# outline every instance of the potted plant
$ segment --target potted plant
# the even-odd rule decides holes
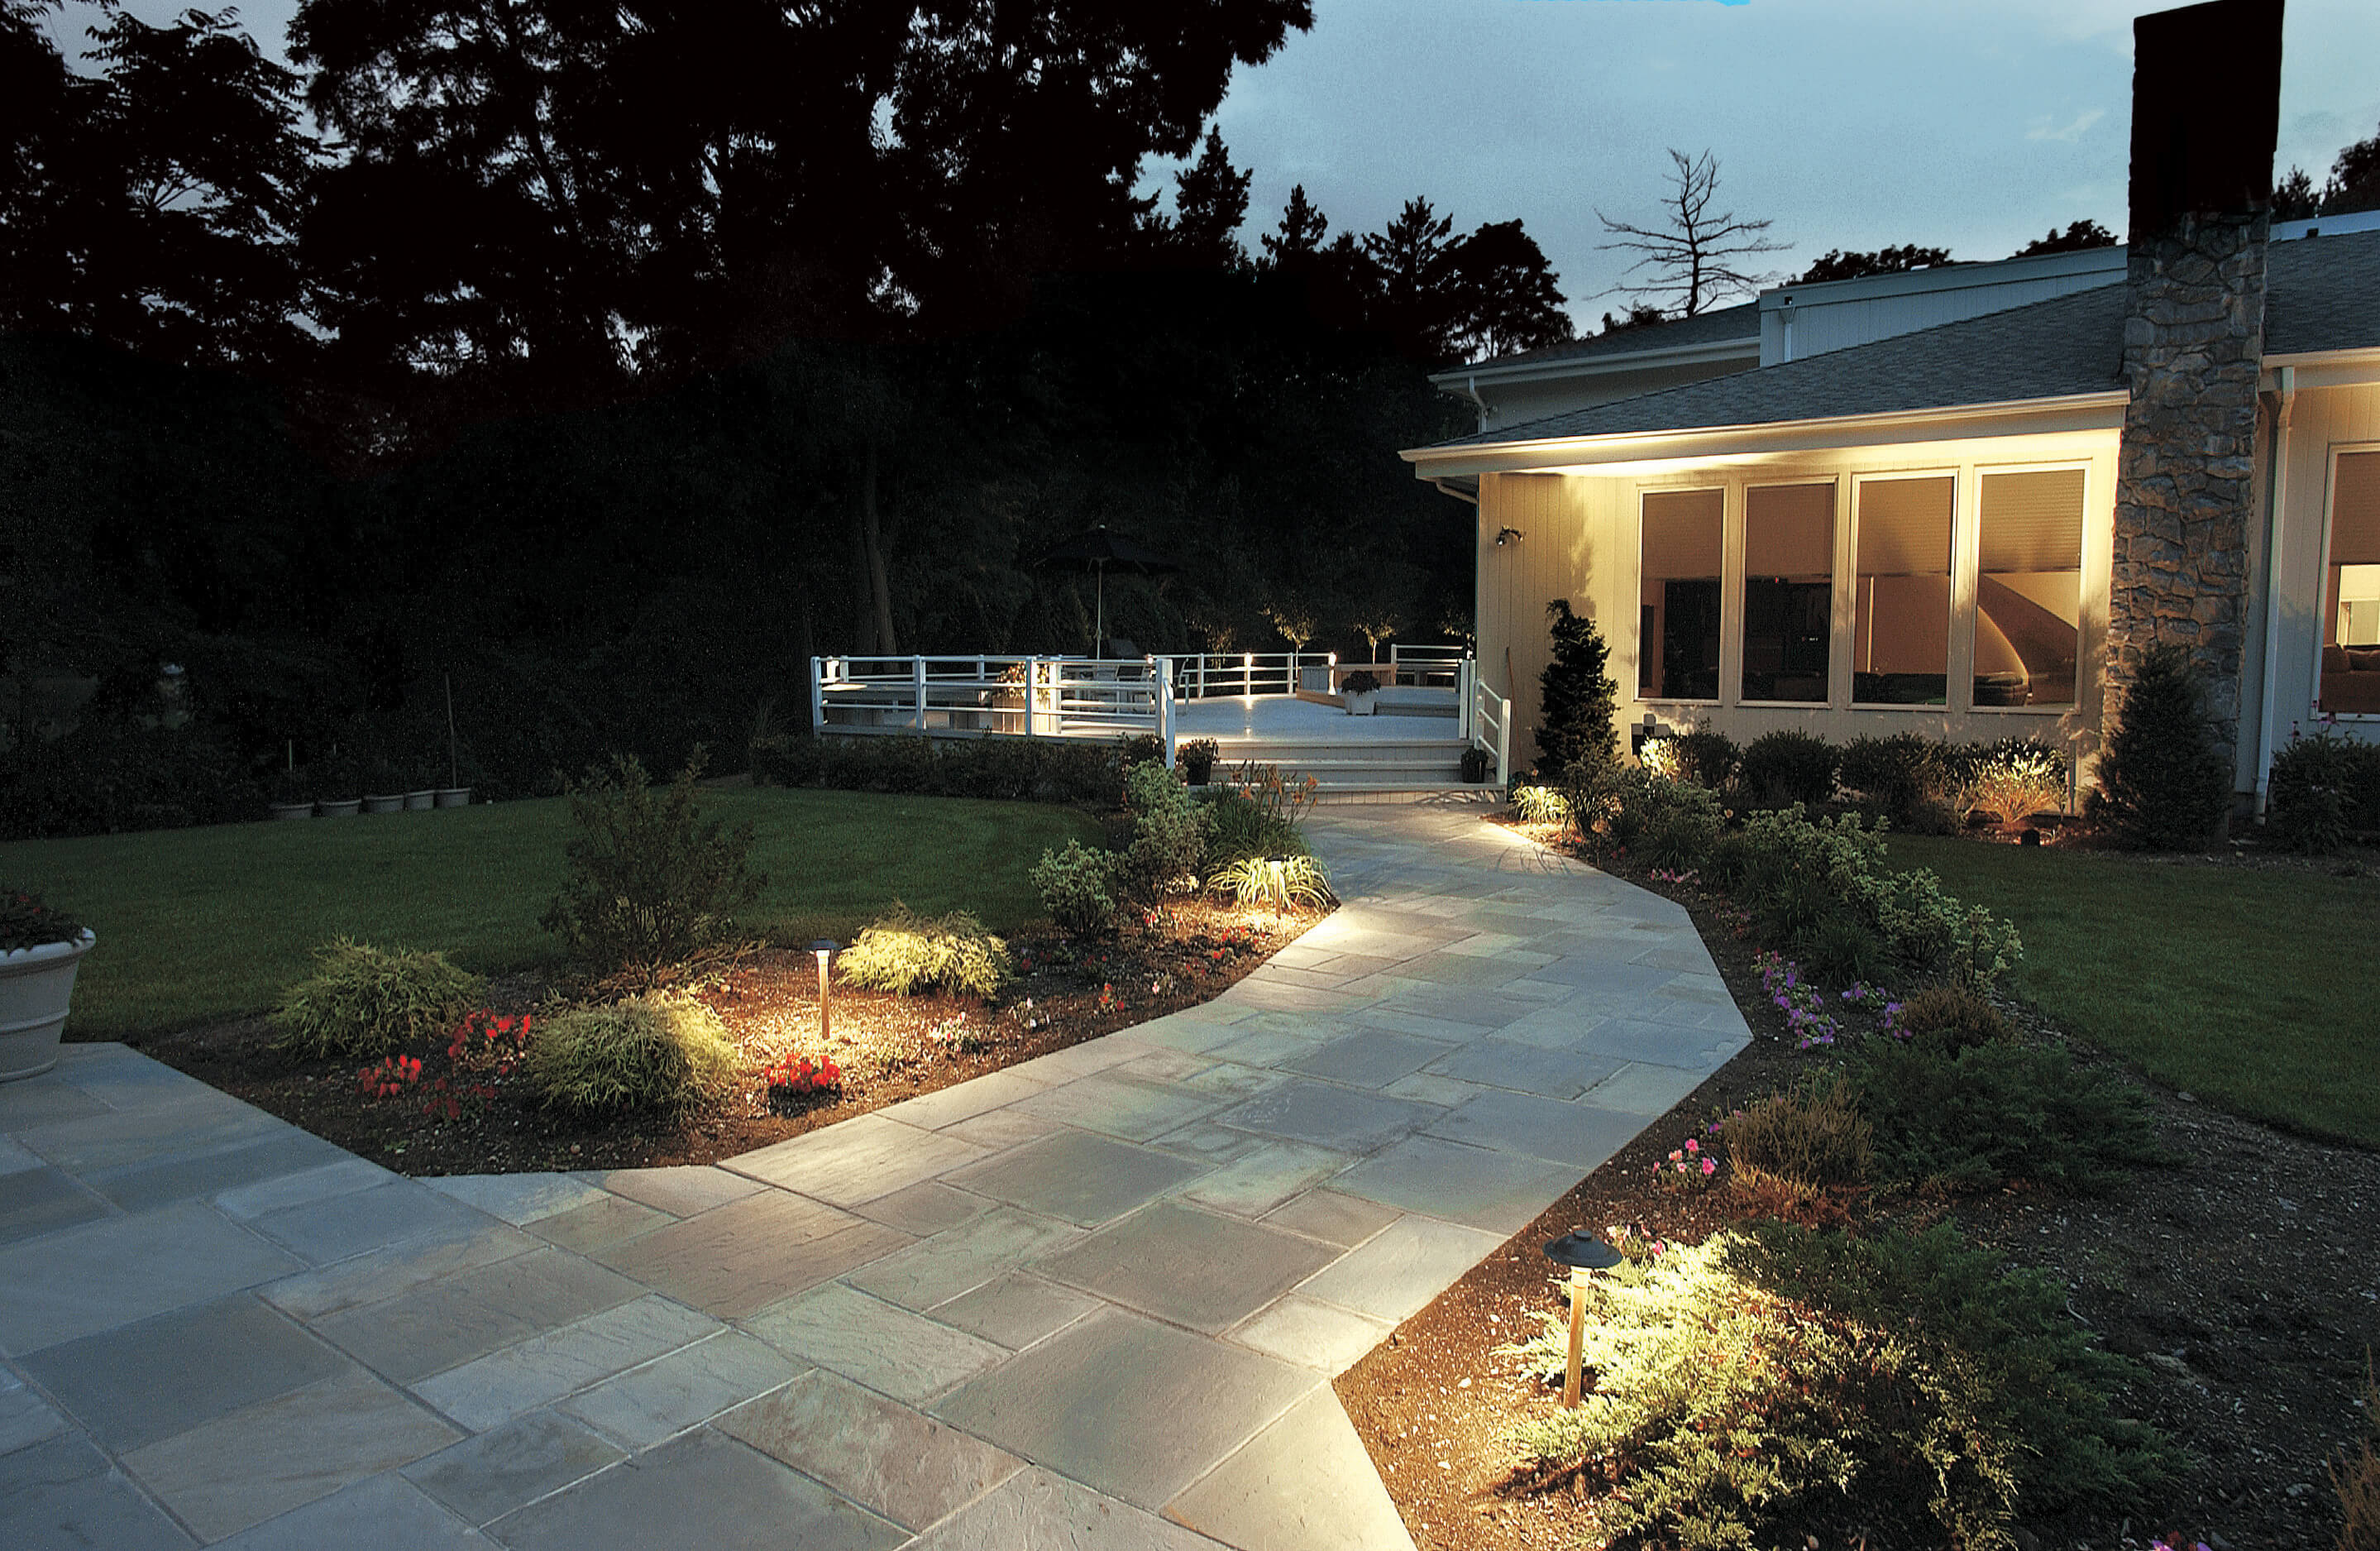
[[[405,780],[393,763],[384,757],[375,757],[364,763],[362,811],[370,814],[393,813],[403,810],[407,803]]]
[[[274,779],[273,796],[270,805],[271,817],[275,821],[310,819],[314,815],[315,806],[310,773],[290,768],[277,774]]]
[[[1376,714],[1375,697],[1379,686],[1378,678],[1367,669],[1359,669],[1345,676],[1341,682],[1342,698],[1349,715],[1370,715]]]
[[[1475,744],[1464,749],[1461,756],[1461,776],[1465,783],[1479,784],[1488,780],[1491,761],[1488,751]]]
[[[407,811],[429,811],[434,806],[437,785],[434,761],[424,759],[408,763],[406,772],[404,806]]]
[[[0,1082],[31,1077],[49,1070],[55,1064],[79,963],[95,943],[95,934],[64,912],[46,906],[28,892],[0,886]]]
[[[1220,752],[1218,742],[1211,739],[1196,739],[1181,742],[1176,748],[1176,761],[1184,776],[1187,784],[1194,787],[1202,787],[1208,784]]]

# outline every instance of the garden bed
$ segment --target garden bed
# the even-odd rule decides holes
[[[2130,1172],[2104,1195],[2070,1195],[2026,1185],[1956,1201],[1905,1199],[1864,1215],[1869,1226],[1921,1226],[1947,1217],[2012,1266],[2039,1268],[2062,1283],[2070,1316],[2146,1369],[2119,1407],[2155,1424],[2189,1457],[2181,1472],[2132,1511],[2021,1519],[2023,1548],[2146,1546],[2153,1535],[2225,1548],[2330,1546],[2340,1520],[2325,1468],[2362,1429],[2366,1351],[2380,1344],[2380,1283],[2368,1252],[2380,1203],[2380,1155],[2276,1133],[2171,1092],[2148,1091],[2146,1121],[2178,1163]],[[1516,1423],[1557,1411],[1560,1397],[1498,1349],[1533,1335],[1560,1299],[1539,1245],[1568,1231],[1638,1225],[1650,1236],[1692,1244],[1735,1219],[1734,1198],[1725,1188],[1687,1194],[1662,1188],[1654,1170],[1714,1116],[1791,1082],[1812,1066],[1762,989],[1751,944],[1733,934],[1722,905],[1694,887],[1637,881],[1686,903],[1754,1031],[1754,1043],[1688,1098],[1338,1380],[1337,1389],[1417,1544],[1427,1551],[1493,1551],[1600,1545],[1595,1493],[1574,1481],[1549,1491],[1526,1490],[1508,1435]],[[2061,1041],[2061,1032],[2031,1008],[2006,1003],[2024,1038]],[[2081,1063],[2107,1067],[2107,1058],[2068,1042]]]
[[[807,952],[770,949],[747,959],[700,995],[719,1014],[744,1056],[745,1074],[726,1098],[679,1118],[634,1114],[607,1121],[581,1121],[540,1110],[519,1073],[477,1075],[487,1094],[456,1099],[450,1114],[434,1082],[443,1065],[444,1041],[414,1048],[425,1063],[423,1081],[386,1098],[367,1092],[353,1061],[294,1061],[274,1051],[261,1017],[218,1022],[132,1041],[144,1053],[372,1161],[415,1176],[709,1164],[1212,999],[1310,926],[1318,915],[1239,910],[1201,901],[1177,905],[1153,926],[1082,946],[1048,934],[1013,937],[1022,972],[995,1001],[940,995],[900,995],[833,986],[831,1044],[820,1046],[816,960]],[[838,1088],[796,1096],[766,1089],[759,1070],[782,1059],[832,1056],[842,1075]],[[535,1017],[547,988],[540,976],[514,974],[491,983],[489,1003],[497,1015]]]

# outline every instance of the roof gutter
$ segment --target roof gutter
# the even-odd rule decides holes
[[[2275,742],[2280,611],[2279,568],[2284,531],[2281,509],[2286,492],[2286,468],[2291,414],[2298,386],[2295,367],[2282,366],[2273,372],[2274,386],[2263,394],[2269,414],[2270,434],[2265,498],[2265,612],[2256,768],[2254,788],[2257,812],[2261,817],[2266,810]]]
[[[2029,430],[2119,429],[2128,393],[2117,388],[2086,394],[1781,421],[1417,447],[1399,452],[1423,480],[1471,473],[1674,458],[1691,459],[1744,453],[1808,450],[1852,445],[1876,434],[1943,430],[1956,437],[2021,434]]]
[[[1429,380],[1451,393],[1475,397],[1476,384],[1483,380],[1493,385],[1558,378],[1601,375],[1671,366],[1759,358],[1760,340],[1757,332],[1729,338],[1643,350],[1585,356],[1558,357],[1517,362],[1509,365],[1466,368],[1432,374]]]

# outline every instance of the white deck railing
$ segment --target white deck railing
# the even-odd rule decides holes
[[[1509,781],[1511,702],[1479,680],[1475,661],[1459,648],[1392,648],[1387,665],[1340,664],[1333,653],[1220,653],[1112,659],[1002,654],[814,657],[810,661],[811,726],[821,732],[1090,737],[1147,733],[1160,739],[1171,766],[1178,739],[1176,711],[1183,702],[1222,697],[1277,697],[1335,692],[1342,677],[1362,667],[1387,668],[1386,683],[1452,690],[1462,739],[1495,756],[1498,784]]]

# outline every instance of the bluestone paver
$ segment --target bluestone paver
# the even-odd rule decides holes
[[[973,1289],[1050,1249],[1080,1237],[1082,1231],[1068,1223],[1005,1206],[884,1256],[844,1276],[846,1284],[880,1298],[916,1310],[930,1309]]]
[[[1213,1551],[1219,1543],[1046,1471],[1034,1469],[1021,1472],[916,1540],[906,1551],[1013,1551],[1021,1546],[1038,1551]]]
[[[918,1403],[1000,1363],[1009,1354],[1000,1346],[926,1316],[835,1283],[775,1306],[744,1322],[747,1331],[805,1363],[831,1370],[896,1399]]]
[[[647,1296],[440,1374],[413,1386],[414,1392],[444,1415],[474,1431],[482,1431],[718,1332],[719,1322],[657,1296]]]
[[[888,1551],[910,1537],[898,1526],[853,1504],[759,1451],[706,1428],[673,1441],[496,1520],[487,1533],[515,1551],[650,1551],[650,1547],[698,1544],[708,1551]]]
[[[561,1410],[631,1449],[648,1448],[792,1378],[802,1370],[759,1338],[729,1329],[621,1374],[562,1403]]]
[[[1378,1203],[1324,1189],[1318,1189],[1293,1199],[1265,1216],[1264,1221],[1349,1250],[1359,1245],[1399,1218],[1401,1213]]]
[[[1039,1215],[1089,1227],[1107,1221],[1206,1171],[1201,1165],[1135,1145],[1083,1131],[1065,1130],[1019,1146],[1005,1154],[951,1174],[951,1183]]]
[[[755,1194],[591,1253],[595,1258],[638,1281],[723,1319],[740,1317],[912,1242],[909,1235],[803,1197],[774,1190]]]
[[[1406,1542],[1404,1525],[1335,1394],[1323,1386],[1169,1504],[1168,1517],[1245,1551],[1368,1551]]]
[[[1264,1142],[1182,1188],[1179,1198],[1239,1216],[1260,1217],[1295,1195],[1330,1178],[1355,1161],[1355,1155],[1295,1142]]]
[[[879,1515],[913,1531],[931,1525],[1016,1473],[1025,1463],[1003,1450],[829,1372],[818,1371],[727,1413],[716,1423],[718,1430],[814,1478]],[[1018,1546],[1049,1543],[1019,1540]]]
[[[1101,1298],[1025,1272],[1011,1272],[932,1308],[937,1320],[1014,1350],[1023,1349],[1104,1306]]]
[[[1169,1322],[1215,1335],[1238,1322],[1336,1258],[1328,1248],[1296,1235],[1171,1201],[1160,1201],[1037,1263],[1038,1273]]]
[[[492,1551],[494,1544],[400,1475],[385,1473],[372,1476],[218,1544],[225,1551]]]
[[[1435,1106],[1299,1077],[1221,1113],[1217,1118],[1223,1125],[1348,1154],[1365,1154],[1438,1118],[1444,1111]]]
[[[557,1249],[544,1248],[439,1278],[385,1301],[347,1309],[316,1321],[314,1328],[382,1374],[403,1383],[420,1379],[641,1296],[645,1288],[628,1278]]]
[[[510,1175],[480,1175],[443,1177],[428,1179],[424,1183],[448,1196],[514,1225],[523,1226],[605,1198],[604,1190],[564,1173],[529,1173]]]
[[[1269,1305],[1227,1333],[1237,1343],[1336,1377],[1384,1339],[1394,1327],[1390,1322],[1294,1294]]]
[[[1635,1136],[1643,1124],[1638,1117],[1604,1109],[1589,1102],[1564,1102],[1524,1093],[1489,1088],[1472,1097],[1430,1126],[1427,1135],[1489,1149],[1519,1154],[1569,1166],[1580,1176],[1600,1165]]]
[[[841,1207],[853,1206],[941,1174],[984,1156],[984,1150],[961,1139],[871,1114],[743,1154],[729,1163],[731,1170]]]
[[[578,1422],[541,1409],[464,1440],[405,1468],[403,1474],[465,1520],[480,1525],[567,1486],[625,1457],[625,1450]]]
[[[77,1435],[65,1434],[0,1456],[0,1522],[12,1551],[89,1551],[99,1546],[113,1551],[176,1551],[198,1544],[88,1440]]]
[[[602,1191],[679,1217],[692,1216],[764,1189],[762,1182],[718,1166],[673,1166],[653,1167],[620,1169],[578,1176],[583,1181]]]
[[[200,1204],[184,1203],[136,1216],[106,1218],[26,1240],[0,1251],[0,1348],[19,1355],[273,1279],[301,1269],[304,1263]]]

